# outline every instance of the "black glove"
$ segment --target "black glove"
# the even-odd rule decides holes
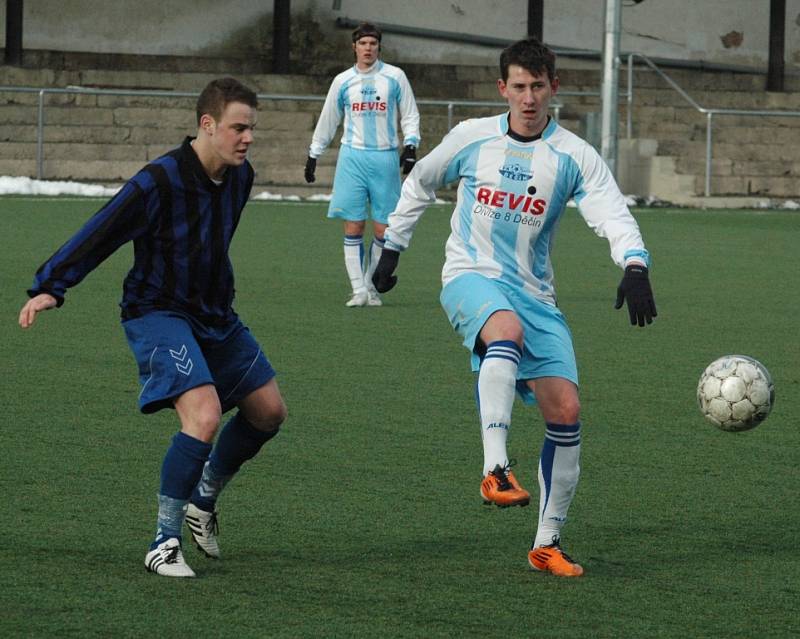
[[[393,288],[397,282],[397,276],[393,275],[399,260],[399,252],[388,248],[383,248],[381,255],[374,273],[372,277],[372,282],[378,292],[383,293],[387,292]]]
[[[316,159],[308,156],[305,167],[305,171],[304,176],[307,183],[311,183],[315,182]]]
[[[614,308],[619,310],[626,299],[631,324],[643,327],[645,323],[650,324],[657,313],[651,286],[649,280],[647,268],[638,264],[628,266],[625,270],[624,276],[617,289],[617,298]]]
[[[416,161],[416,148],[412,145],[406,145],[403,150],[400,157],[400,165],[402,168],[402,172],[405,176],[413,169]]]

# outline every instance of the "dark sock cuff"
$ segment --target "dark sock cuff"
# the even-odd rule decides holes
[[[521,355],[522,350],[518,344],[512,340],[498,340],[491,342],[486,346],[487,350],[494,347],[502,347],[514,349],[517,353]]]
[[[240,436],[255,443],[262,444],[275,436],[278,432],[279,428],[268,432],[259,430],[252,425],[239,413],[234,418],[232,426]]]
[[[202,460],[204,463],[208,458],[212,449],[212,444],[204,442],[182,432],[178,432],[173,438],[173,444],[189,457],[195,460]]]
[[[549,441],[558,446],[564,446],[566,447],[579,445],[581,438],[581,421],[571,424],[562,424],[546,422],[545,441]]]

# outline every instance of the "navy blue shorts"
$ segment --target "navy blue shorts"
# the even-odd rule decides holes
[[[141,388],[138,405],[143,413],[152,413],[165,408],[172,408],[176,398],[188,390],[206,384],[214,384],[224,412],[232,408],[245,397],[265,384],[275,376],[275,371],[250,332],[238,318],[223,328],[205,326],[187,315],[171,311],[155,311],[138,318],[124,321],[123,325],[129,345],[137,361]]]

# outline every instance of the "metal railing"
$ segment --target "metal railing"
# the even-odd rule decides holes
[[[706,139],[704,195],[708,198],[711,194],[713,116],[753,116],[800,117],[800,111],[728,109],[703,107],[695,100],[666,73],[643,53],[627,53],[627,91],[619,94],[619,98],[626,101],[626,136],[629,140],[633,136],[634,70],[635,59],[639,59],[657,74],[693,108],[706,116]],[[99,89],[80,87],[51,88],[0,86],[0,92],[21,92],[38,94],[37,114],[36,155],[37,178],[42,179],[44,175],[44,150],[45,96],[49,94],[72,94],[164,98],[196,98],[200,92]],[[445,100],[418,99],[418,105],[443,106],[447,108],[448,130],[453,127],[456,107],[496,107],[507,108],[507,103],[498,101]],[[285,101],[309,101],[322,102],[326,96],[310,95],[258,94],[259,100]],[[558,92],[558,97],[601,97],[601,91],[575,91],[563,90]],[[559,120],[564,104],[558,100],[554,100],[551,105],[555,119]]]
[[[38,95],[36,131],[36,172],[38,180],[44,178],[44,155],[45,99],[46,95],[56,95],[61,94],[133,97],[172,98],[197,98],[200,92],[99,89],[84,87],[47,88],[12,86],[0,86],[0,92],[34,93]],[[498,101],[449,100],[417,99],[417,105],[445,106],[447,110],[447,122],[448,130],[452,129],[455,116],[455,107],[475,108],[480,107],[496,107],[507,108],[507,103]],[[287,101],[308,101],[323,102],[326,96],[279,94],[257,94],[258,100]],[[600,92],[586,91],[560,91],[559,96],[573,97],[586,96],[599,96]],[[562,102],[555,100],[550,105],[556,120],[560,119],[561,110],[564,106]]]
[[[681,87],[644,54],[638,53],[629,53],[627,61],[627,122],[626,131],[628,140],[632,137],[633,77],[634,58],[638,58],[654,71],[692,107],[700,113],[706,115],[706,140],[704,197],[711,197],[712,136],[712,123],[714,115],[727,116],[759,116],[782,117],[800,117],[800,111],[728,109],[708,108],[700,105]]]

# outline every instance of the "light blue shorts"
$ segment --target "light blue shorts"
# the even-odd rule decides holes
[[[359,150],[343,144],[340,149],[335,173],[332,196],[327,217],[355,221],[367,220],[370,209],[372,220],[384,224],[388,223],[388,216],[394,209],[400,196],[400,186],[399,157],[396,150]]]
[[[472,371],[478,371],[485,346],[479,339],[479,333],[490,316],[499,310],[510,310],[516,314],[523,328],[523,351],[517,373],[517,390],[525,403],[535,403],[535,398],[524,381],[549,376],[564,378],[578,385],[577,368],[571,334],[564,317],[557,307],[545,303],[520,289],[475,273],[466,273],[449,282],[441,292],[440,301],[453,328],[462,336],[464,346],[470,350]]]

